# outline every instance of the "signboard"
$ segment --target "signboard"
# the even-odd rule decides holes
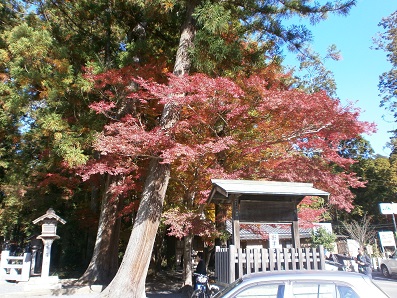
[[[397,214],[397,204],[391,203],[379,203],[380,211],[383,214]]]
[[[332,224],[330,223],[314,223],[313,231],[317,231],[320,227],[324,229],[330,234],[334,233],[333,232],[332,228]]]
[[[359,243],[355,240],[351,239],[348,239],[346,240],[347,244],[348,254],[351,256],[356,257],[358,253],[358,248],[360,247]]]
[[[381,246],[385,247],[386,246],[391,246],[395,247],[396,246],[395,239],[393,232],[389,231],[385,231],[383,232],[379,232],[379,236],[381,244]]]
[[[272,201],[268,200],[264,201],[240,200],[240,208],[239,219],[241,223],[248,222],[252,223],[277,222],[287,222],[289,223],[297,219],[295,218],[296,210],[296,202],[276,201]]]
[[[279,237],[278,233],[269,233],[269,248],[280,248]]]

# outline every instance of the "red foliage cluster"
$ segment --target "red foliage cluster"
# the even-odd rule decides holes
[[[314,182],[315,186],[331,193],[330,204],[349,211],[352,207],[352,195],[349,188],[363,186],[359,179],[347,171],[354,161],[342,157],[337,153],[340,142],[374,130],[373,124],[358,121],[359,112],[351,107],[342,107],[338,100],[328,97],[325,92],[307,94],[301,91],[276,87],[282,84],[273,84],[269,87],[265,78],[256,76],[235,81],[225,78],[211,78],[202,74],[180,77],[169,74],[165,82],[163,74],[151,80],[146,76],[138,76],[136,71],[125,69],[91,78],[97,83],[95,91],[100,95],[99,103],[91,105],[94,110],[109,117],[109,123],[98,137],[95,148],[102,156],[87,166],[83,175],[87,180],[93,174],[106,172],[115,175],[136,175],[150,158],[157,158],[172,165],[172,175],[184,188],[167,195],[177,202],[183,192],[195,193],[195,210],[203,210],[197,207],[207,199],[210,178],[238,178],[304,182]],[[171,234],[179,237],[194,228],[198,215],[190,210],[178,217],[173,211],[166,221],[172,226]],[[159,122],[163,106],[169,102],[178,107],[179,119],[170,129],[162,129]],[[303,217],[315,217],[324,210],[301,212]],[[173,217],[178,219],[171,223]]]
[[[213,237],[215,233],[213,223],[192,210],[188,210],[185,212],[180,212],[180,208],[174,208],[168,210],[164,215],[165,219],[164,223],[170,226],[169,231],[169,235],[174,236],[178,238],[182,238],[186,235],[190,233],[209,239]]]
[[[50,185],[55,186],[62,190],[64,199],[69,199],[73,194],[76,185],[78,184],[79,180],[70,173],[65,173],[65,170],[64,173],[60,174],[58,173],[54,173],[46,174],[38,185],[38,188],[44,191],[48,190],[47,189]]]

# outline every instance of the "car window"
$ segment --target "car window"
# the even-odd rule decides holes
[[[360,298],[353,289],[347,286],[338,286],[338,291],[340,296],[338,297],[343,298]]]
[[[248,287],[244,289],[235,296],[237,298],[251,298],[255,297],[266,298],[283,298],[284,296],[284,292],[285,286],[286,285],[277,283],[278,284],[271,284],[268,283],[264,284],[256,284],[252,286]]]
[[[293,297],[296,298],[339,298],[337,295],[337,290],[335,284],[329,283],[311,283],[313,282],[308,283],[304,282],[305,283],[293,283],[292,289]]]
[[[214,295],[213,298],[222,297],[228,293],[232,291],[233,291],[233,289],[239,286],[239,285],[244,281],[240,278],[236,280],[228,286],[224,288]]]
[[[310,283],[304,282],[294,282],[292,288],[293,298],[360,298],[354,290],[350,287],[346,285],[337,285],[333,283],[311,282]]]

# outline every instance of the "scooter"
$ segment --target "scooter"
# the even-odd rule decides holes
[[[191,297],[192,298],[210,298],[214,296],[218,291],[219,293],[219,287],[210,283],[215,281],[215,278],[211,277],[211,279],[209,276],[196,273],[192,274],[196,279],[194,291]]]

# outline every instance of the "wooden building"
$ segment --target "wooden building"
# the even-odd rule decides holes
[[[213,186],[209,197],[208,202],[220,205],[231,205],[232,211],[232,244],[239,249],[240,245],[240,223],[283,223],[291,225],[292,245],[296,248],[300,248],[300,238],[298,224],[298,220],[297,205],[307,196],[315,196],[328,199],[330,193],[314,188],[312,183],[279,182],[273,181],[233,180],[228,180],[212,179]]]

